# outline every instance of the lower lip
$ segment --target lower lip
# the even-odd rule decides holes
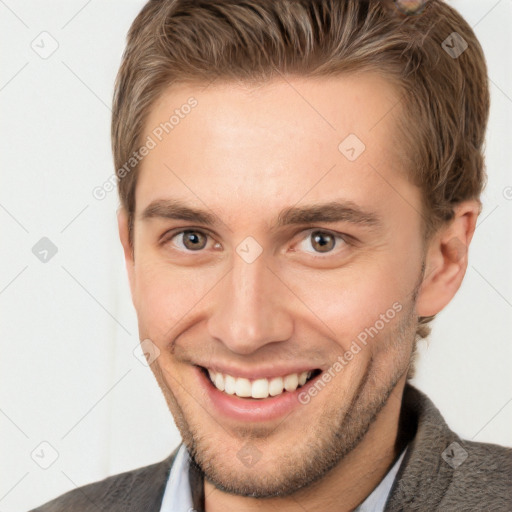
[[[289,414],[299,407],[303,406],[299,400],[299,394],[306,391],[318,377],[318,376],[310,380],[304,385],[291,392],[286,391],[279,395],[262,399],[242,398],[235,395],[230,395],[217,389],[210,380],[199,367],[195,367],[194,370],[199,380],[201,386],[205,391],[213,409],[219,414],[226,417],[240,421],[251,422],[262,422],[277,419]]]

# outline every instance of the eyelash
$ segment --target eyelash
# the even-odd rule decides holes
[[[346,246],[354,246],[353,238],[351,236],[333,231],[316,228],[311,228],[305,231],[305,234],[301,242],[305,240],[313,233],[318,232],[325,235],[333,236],[337,243],[340,239]],[[201,229],[196,229],[192,227],[192,228],[183,229],[179,231],[169,232],[163,235],[162,245],[166,245],[173,240],[176,236],[184,234],[186,232],[200,233],[207,237],[214,238],[208,232]],[[334,254],[339,244],[337,244],[332,250],[325,253],[316,252],[314,257],[325,258]],[[184,249],[186,250],[176,249],[180,252],[184,252],[188,254],[201,253],[205,250],[202,249],[195,251]]]

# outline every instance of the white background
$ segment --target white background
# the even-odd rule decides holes
[[[0,0],[1,185],[0,190],[1,260],[0,273],[0,512],[24,511],[70,489],[112,474],[162,460],[179,443],[179,436],[151,372],[131,353],[138,342],[136,319],[130,296],[116,224],[117,192],[113,191],[101,202],[90,193],[113,174],[110,146],[110,101],[127,30],[144,2],[120,0],[107,2],[81,0],[44,2]],[[429,343],[423,342],[415,384],[431,397],[454,430],[466,439],[512,445],[512,383],[509,372],[512,359],[512,200],[507,200],[503,191],[512,185],[512,81],[511,52],[512,0],[452,2],[474,28],[486,52],[491,80],[492,105],[486,152],[489,181],[483,197],[484,206],[470,251],[470,263],[464,283],[453,301],[438,317]],[[44,60],[30,46],[46,30],[60,47]],[[44,264],[31,251],[40,238],[47,237],[59,248],[57,254]],[[33,449],[49,462],[53,449],[39,444],[46,440],[59,455],[55,463],[45,470],[30,457]]]

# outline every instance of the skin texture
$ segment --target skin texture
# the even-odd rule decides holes
[[[376,74],[369,73],[318,80],[297,77],[250,87],[238,83],[184,84],[171,86],[150,111],[143,139],[193,95],[198,104],[142,159],[137,187],[133,253],[128,241],[127,214],[121,207],[118,213],[119,228],[141,340],[150,339],[161,352],[151,366],[189,451],[205,473],[206,511],[255,510],[351,510],[363,501],[378,484],[399,454],[395,447],[401,399],[412,350],[417,317],[433,315],[445,307],[458,290],[467,267],[467,252],[480,208],[474,200],[459,204],[455,217],[425,246],[421,237],[422,209],[420,190],[407,180],[397,156],[395,124],[400,112],[394,87]],[[304,364],[327,371],[363,330],[371,326],[397,302],[402,308],[309,403],[294,408],[286,417],[253,424],[223,417],[214,411],[207,395],[198,387],[194,365],[208,366],[209,361],[254,370],[278,361],[280,365]],[[275,228],[275,218],[283,208],[333,201],[348,200],[382,218],[380,230],[338,221]],[[219,216],[222,222],[210,228],[191,221],[154,218],[141,220],[140,213],[156,199],[176,199]],[[337,147],[352,132],[367,146],[355,161],[349,161]],[[314,231],[349,235],[352,244],[340,239],[324,253],[310,234]],[[263,251],[251,264],[237,254],[236,247],[250,235]],[[204,249],[194,250],[178,232],[193,228],[206,236]],[[245,447],[261,455],[256,464],[248,466],[236,455]]]

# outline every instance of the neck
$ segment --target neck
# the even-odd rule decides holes
[[[228,494],[216,489],[208,480],[204,482],[205,512],[223,512],[233,510],[268,512],[272,511],[287,512],[296,511],[299,504],[305,510],[322,510],[326,512],[350,512],[365,500],[378,485],[390,469],[405,446],[398,436],[400,411],[405,380],[405,376],[397,384],[385,405],[358,446],[353,450],[321,479],[289,496],[264,500]]]

